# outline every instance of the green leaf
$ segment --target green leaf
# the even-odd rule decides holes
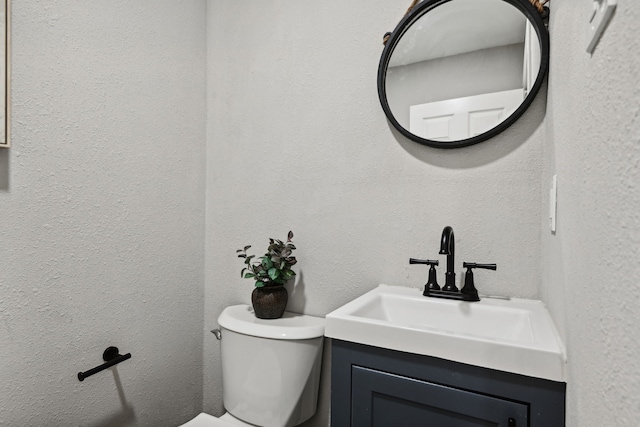
[[[262,265],[267,269],[271,269],[273,266],[273,264],[271,260],[267,257],[262,257]]]
[[[276,280],[279,276],[280,275],[280,271],[276,268],[270,268],[268,271],[269,276],[272,280]]]
[[[252,273],[246,273],[244,276],[244,278],[253,278],[256,276]]]
[[[255,286],[255,287],[260,288],[265,286],[265,284],[264,283],[260,281],[256,281]]]

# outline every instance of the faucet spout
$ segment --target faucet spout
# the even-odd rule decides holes
[[[445,276],[445,284],[442,289],[445,291],[457,292],[459,290],[455,285],[455,239],[453,229],[451,226],[446,226],[442,232],[440,254],[444,254],[447,255],[447,266]]]

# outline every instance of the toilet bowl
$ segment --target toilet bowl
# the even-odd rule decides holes
[[[257,319],[249,305],[237,305],[226,308],[217,319],[221,330],[221,354],[223,403],[227,413],[218,419],[203,412],[181,427],[231,427],[235,426],[292,427],[300,424],[310,418],[316,411],[322,355],[325,319],[312,316],[286,312],[281,319]]]

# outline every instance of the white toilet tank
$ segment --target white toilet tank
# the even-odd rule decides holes
[[[218,320],[222,332],[221,347],[224,407],[231,415],[245,422],[264,427],[288,427],[298,425],[312,416],[316,410],[322,355],[325,319],[311,316],[286,312],[282,318],[269,320],[255,318],[251,307],[247,305],[238,305],[225,308]]]

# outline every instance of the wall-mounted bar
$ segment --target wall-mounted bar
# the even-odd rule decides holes
[[[96,367],[88,370],[84,372],[79,372],[77,376],[78,376],[79,381],[84,381],[84,379],[121,362],[131,358],[131,354],[120,355],[118,347],[108,347],[103,354],[103,359],[106,363]]]

